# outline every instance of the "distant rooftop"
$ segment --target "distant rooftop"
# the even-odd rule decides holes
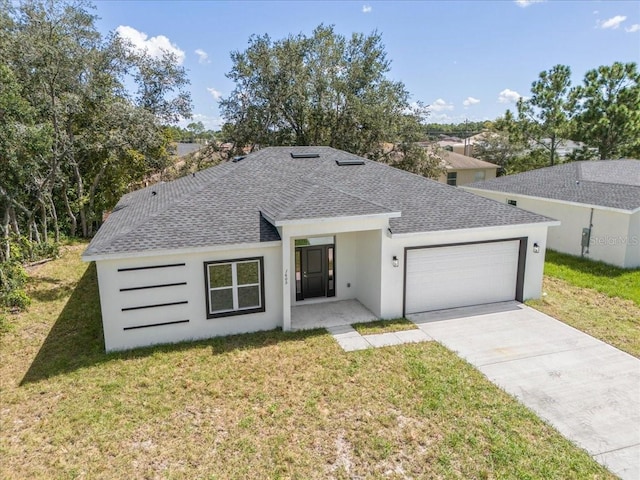
[[[615,160],[587,161],[568,163],[470,184],[466,187],[525,195],[614,208],[633,211],[640,208],[640,160],[630,159]]]

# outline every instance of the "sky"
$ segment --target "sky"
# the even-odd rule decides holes
[[[251,35],[268,34],[274,40],[301,33],[309,35],[320,24],[333,25],[337,33],[349,36],[353,33],[380,32],[391,66],[388,77],[403,82],[413,101],[421,101],[430,106],[429,122],[450,123],[495,119],[514,106],[519,96],[529,96],[531,84],[541,72],[561,63],[571,68],[573,84],[579,84],[588,70],[617,61],[640,63],[640,1],[525,0],[411,1],[204,1],[134,1],[96,0],[97,26],[102,33],[116,32],[153,55],[164,49],[173,51],[187,71],[194,108],[192,119],[181,122],[182,127],[192,121],[201,121],[207,129],[218,129],[223,122],[218,109],[218,100],[232,93],[234,84],[224,75],[232,69],[229,52],[246,50]]]

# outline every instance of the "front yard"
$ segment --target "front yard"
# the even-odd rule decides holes
[[[546,294],[541,300],[526,302],[531,306],[570,325],[626,352],[640,358],[640,269],[626,270],[548,250],[545,265],[545,275],[543,290]]]
[[[95,269],[78,261],[84,245],[66,248],[62,258],[35,270],[30,291],[35,300],[29,312],[10,317],[10,329],[0,337],[0,478],[519,478],[614,478],[611,474],[453,353],[434,342],[345,353],[324,330],[294,333],[269,332],[107,355],[103,351]]]

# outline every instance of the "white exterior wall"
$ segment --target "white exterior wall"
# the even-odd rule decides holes
[[[170,343],[271,329],[282,326],[282,292],[280,278],[281,255],[279,247],[269,247],[190,253],[96,261],[106,350],[111,351],[163,343]],[[207,319],[204,262],[220,260],[232,260],[260,256],[264,258],[265,312]],[[120,292],[121,288],[136,287],[186,281],[187,285]],[[122,308],[172,302],[187,301],[187,304],[141,309],[122,312]],[[118,272],[118,268],[126,268],[172,264],[185,262],[185,266]],[[189,323],[184,323],[128,330],[123,328],[134,326],[174,321],[188,319]]]
[[[357,276],[357,299],[375,315],[380,317],[381,311],[381,280],[382,230],[375,230],[373,231],[362,231],[357,233],[357,256],[354,255],[358,265]]]
[[[395,318],[403,315],[404,290],[405,248],[435,245],[440,245],[528,237],[526,256],[523,295],[524,300],[541,297],[541,293],[547,231],[547,225],[531,225],[498,227],[437,232],[417,235],[391,237],[387,235],[382,237],[382,257],[381,261],[382,285],[381,305],[380,318]],[[392,265],[392,258],[395,254],[400,261],[400,266],[395,269]],[[540,246],[540,253],[535,254],[532,249],[535,242]]]
[[[581,241],[583,228],[588,228],[592,206],[582,205],[493,191],[469,189],[470,192],[505,203],[509,200],[516,200],[517,207],[556,219],[562,222],[560,226],[550,228],[547,245],[551,249],[576,256],[580,256],[582,252]],[[593,207],[593,215],[591,237],[589,252],[585,257],[618,266],[628,268],[640,265],[640,239],[636,233],[634,246],[633,222],[631,214],[623,211],[599,207]],[[638,211],[633,216],[637,218]]]
[[[625,265],[629,268],[633,268],[640,267],[640,210],[631,215],[629,226],[629,239],[627,247],[627,252],[625,261]]]

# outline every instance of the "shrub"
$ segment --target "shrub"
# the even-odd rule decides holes
[[[27,273],[20,263],[13,261],[8,262],[4,262],[0,264],[0,304],[7,307],[23,309],[27,308],[30,303],[30,299],[24,291],[24,287],[27,281],[28,277]]]
[[[21,289],[15,289],[6,295],[4,301],[6,306],[10,308],[16,308],[21,310],[25,310],[31,303],[31,298],[27,295],[25,291]]]

